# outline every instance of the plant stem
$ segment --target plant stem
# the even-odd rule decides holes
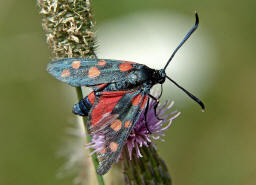
[[[138,159],[134,151],[132,155],[132,160],[129,160],[128,150],[124,151],[124,153],[126,160],[123,161],[124,175],[124,179],[126,184],[135,185],[139,185],[143,184],[148,185],[171,185],[171,179],[166,166],[164,162],[159,156],[154,148],[151,144],[147,147],[144,146],[140,148],[143,157]]]
[[[95,153],[91,155],[92,161],[95,167],[95,171],[96,170],[99,164],[98,157],[97,159],[96,153]],[[82,89],[79,87],[76,88],[78,98],[79,100],[83,98]],[[97,174],[96,174],[99,185],[104,185],[104,181],[102,176]],[[87,138],[87,142],[89,143],[91,142],[91,138],[89,134],[86,134]],[[84,118],[83,116],[83,121],[86,128],[86,125],[85,125],[87,121],[85,116]],[[90,148],[90,152],[93,152],[93,149]]]
[[[91,6],[89,0],[75,0],[71,1],[63,0],[38,0],[38,4],[40,9],[40,13],[42,16],[42,26],[46,33],[46,39],[48,44],[52,51],[52,58],[53,60],[70,57],[77,57],[96,58],[95,51],[94,53],[95,47],[94,24],[93,17],[91,13]],[[92,159],[95,169],[96,169],[99,163],[96,154],[92,155]],[[79,100],[83,98],[82,90],[81,87],[76,87],[77,95]],[[104,185],[104,181],[102,176],[98,175],[97,174],[97,178],[99,185]],[[88,142],[92,141],[88,133],[87,138]],[[86,120],[87,119],[83,118],[83,123],[86,128]]]

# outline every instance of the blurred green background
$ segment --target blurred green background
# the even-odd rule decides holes
[[[159,0],[139,0],[122,1],[111,0],[105,1],[104,0],[93,1],[93,7],[97,25],[101,25],[106,21],[135,13],[146,11],[157,11],[174,12],[192,17],[194,10],[198,10],[200,17],[200,24],[208,33],[215,44],[214,53],[218,55],[216,63],[217,69],[213,82],[204,94],[200,96],[200,89],[197,89],[196,94],[203,99],[207,107],[207,113],[201,113],[196,105],[185,96],[184,97],[186,106],[176,101],[176,108],[183,113],[168,131],[165,143],[158,143],[158,149],[168,166],[175,185],[254,185],[256,172],[256,142],[255,138],[256,120],[254,109],[256,101],[256,90],[255,81],[256,77],[255,46],[256,20],[255,11],[256,3],[252,0],[241,1],[235,0],[196,1],[184,0]],[[71,107],[76,101],[74,89],[55,80],[46,72],[45,68],[50,59],[50,53],[41,26],[41,22],[36,1],[0,0],[0,31],[1,83],[0,110],[1,115],[0,138],[0,185],[65,185],[71,184],[73,177],[57,179],[56,175],[65,161],[56,155],[66,136],[66,129],[75,118],[71,113]],[[208,77],[204,74],[205,84]]]

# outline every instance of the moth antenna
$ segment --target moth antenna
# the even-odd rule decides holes
[[[198,103],[201,107],[202,108],[202,112],[206,111],[205,110],[205,107],[203,102],[195,96],[182,87],[169,77],[167,76],[166,75],[167,79],[168,79],[173,83],[184,92],[192,99]]]
[[[176,53],[180,48],[192,34],[197,28],[199,23],[199,18],[197,12],[195,12],[195,17],[196,19],[195,24],[187,34],[180,44],[178,46],[174,51],[169,59],[166,64],[164,68],[164,72],[165,71],[167,67]]]

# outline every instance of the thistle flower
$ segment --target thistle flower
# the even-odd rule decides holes
[[[126,142],[125,146],[128,149],[130,161],[132,158],[132,154],[133,150],[135,150],[137,158],[143,157],[141,153],[139,148],[143,146],[148,147],[150,143],[156,148],[152,140],[152,139],[156,140],[160,139],[161,141],[165,141],[160,137],[165,136],[164,131],[168,129],[171,125],[172,121],[180,115],[180,112],[174,111],[170,113],[166,114],[170,110],[174,103],[173,101],[167,101],[161,106],[156,100],[150,99],[148,106],[148,111],[145,117],[145,109],[143,110],[135,124],[135,125],[130,134]],[[88,148],[92,148],[95,150],[91,153],[97,153],[104,149],[104,136],[96,134],[92,136],[92,141],[87,146]]]
[[[132,159],[132,153],[133,149],[135,149],[137,158],[142,157],[143,157],[141,153],[140,152],[139,147],[142,147],[143,145],[147,147],[149,143],[153,144],[154,147],[155,147],[154,143],[152,141],[152,139],[156,140],[161,139],[161,141],[165,141],[160,137],[165,135],[164,131],[168,129],[171,125],[172,121],[173,120],[179,116],[180,112],[174,111],[166,115],[164,114],[170,110],[174,103],[173,101],[169,102],[170,101],[166,101],[162,106],[156,101],[152,99],[150,99],[148,107],[148,111],[146,115],[146,121],[145,118],[145,108],[143,111],[140,116],[136,122],[134,127],[129,136],[127,140],[126,145],[128,149],[130,160]]]

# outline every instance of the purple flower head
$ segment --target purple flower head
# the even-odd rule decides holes
[[[173,120],[179,116],[180,112],[175,111],[168,113],[174,103],[172,100],[172,102],[166,101],[162,106],[156,101],[150,98],[148,106],[148,110],[146,116],[146,121],[145,118],[145,109],[143,110],[135,124],[135,125],[130,134],[127,140],[126,145],[129,153],[130,161],[132,158],[132,152],[134,148],[138,158],[143,157],[141,153],[139,148],[143,146],[147,146],[152,143],[154,147],[155,146],[151,139],[157,140],[160,139],[161,141],[165,141],[160,137],[165,136],[164,131],[169,128]],[[98,135],[94,134],[92,137],[92,142],[87,145],[88,148],[94,148],[93,154],[94,152],[100,153],[104,148],[104,135]]]
[[[174,103],[173,101],[171,102],[166,101],[162,106],[156,101],[152,99],[150,99],[148,107],[148,110],[145,121],[145,108],[143,111],[137,121],[127,140],[126,144],[128,149],[130,159],[132,159],[132,154],[133,148],[135,149],[137,157],[143,157],[140,152],[139,147],[146,146],[150,143],[154,146],[155,146],[153,142],[152,143],[152,139],[156,140],[161,139],[161,141],[165,141],[160,137],[166,135],[162,132],[169,128],[172,122],[175,118],[179,116],[180,112],[175,111],[168,114],[164,114],[170,110]],[[146,124],[147,121],[147,126]]]

